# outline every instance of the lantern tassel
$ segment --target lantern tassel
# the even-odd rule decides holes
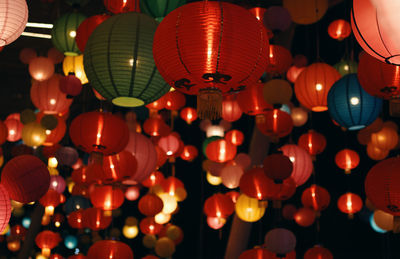
[[[222,115],[222,104],[223,98],[222,94],[220,90],[216,88],[208,88],[204,89],[200,89],[197,99],[197,111],[199,118],[203,119],[207,119],[214,120],[219,119]]]

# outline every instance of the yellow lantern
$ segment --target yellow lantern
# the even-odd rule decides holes
[[[124,236],[129,239],[133,239],[134,238],[138,235],[139,231],[137,226],[129,226],[125,225],[122,230]]]
[[[235,210],[238,217],[242,220],[248,222],[253,222],[257,221],[262,218],[265,212],[266,208],[266,202],[262,202],[254,198],[249,197],[244,194],[241,194],[238,199],[235,205]]]
[[[74,73],[76,77],[80,79],[81,83],[84,84],[88,83],[88,80],[85,73],[83,63],[83,55],[78,55],[80,56],[67,56],[64,58],[63,65],[63,69],[64,75],[68,75],[70,73]]]
[[[24,126],[22,130],[22,139],[24,143],[28,146],[33,147],[37,147],[41,145],[45,142],[47,136],[46,134],[46,130],[42,127],[40,123],[34,122],[32,122],[25,125]]]
[[[145,247],[151,249],[155,247],[157,240],[156,236],[154,235],[145,235],[143,238],[142,242]]]
[[[171,218],[171,215],[170,214],[166,214],[162,212],[157,214],[156,214],[154,218],[156,223],[161,224],[165,224],[169,222]]]
[[[50,176],[54,176],[59,175],[59,172],[56,168],[48,167],[49,172]]]
[[[293,93],[292,87],[288,81],[281,79],[272,79],[264,84],[263,89],[263,96],[265,101],[270,104],[275,105],[281,104],[285,104],[289,103]]]
[[[169,214],[170,214],[176,210],[177,206],[177,202],[174,196],[172,196],[167,193],[162,193],[158,195],[162,200],[164,205],[163,208],[162,213]]]
[[[222,182],[222,181],[221,177],[212,175],[211,173],[207,171],[207,173],[206,178],[209,184],[216,186],[220,185]]]
[[[41,253],[37,253],[35,258],[38,259],[46,259],[49,257],[47,257]]]
[[[390,214],[380,210],[376,210],[373,215],[374,220],[377,226],[382,229],[388,231],[394,230],[393,229],[393,222],[394,218],[393,215]]]

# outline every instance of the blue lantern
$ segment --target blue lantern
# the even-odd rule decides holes
[[[29,228],[31,223],[31,219],[28,217],[24,217],[22,220],[22,226],[27,229]]]
[[[368,94],[362,87],[359,82],[356,74],[349,74],[337,81],[331,88],[328,94],[328,109],[333,119],[341,126],[350,130],[359,130],[371,124],[378,116],[382,107],[382,100]]]
[[[83,197],[79,196],[70,196],[67,200],[64,207],[64,211],[68,214],[69,214],[74,211],[81,209],[85,209],[91,207],[90,201],[87,199]]]
[[[75,249],[78,243],[78,241],[76,237],[71,235],[69,235],[65,237],[64,241],[64,245],[69,249]]]

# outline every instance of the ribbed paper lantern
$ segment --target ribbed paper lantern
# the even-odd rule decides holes
[[[362,208],[363,204],[362,200],[359,195],[352,193],[348,192],[340,196],[337,202],[337,205],[340,211],[344,213],[349,214],[349,216],[351,216],[355,213],[359,212]]]
[[[111,156],[107,156],[103,157],[103,170],[110,182],[121,181],[131,178],[136,172],[137,166],[137,162],[135,157],[128,151],[124,150],[117,154]]]
[[[153,102],[169,91],[170,87],[162,78],[159,74],[153,61],[153,56],[151,48],[147,48],[152,44],[154,33],[157,27],[157,22],[149,16],[138,13],[130,12],[111,17],[102,23],[94,30],[85,47],[84,60],[85,71],[88,78],[94,88],[105,98],[111,100],[116,105],[126,107],[130,107],[139,106]]]
[[[327,103],[327,99],[328,93],[333,84],[340,78],[340,74],[331,66],[327,64],[323,63],[314,63],[306,68],[299,76],[296,81],[294,89],[296,97],[302,105],[311,110],[316,112],[320,112],[328,110]]]
[[[229,96],[225,96],[222,103],[222,118],[227,121],[230,122],[237,121],[241,117],[243,112],[242,111],[236,99],[236,95],[227,95]]]
[[[266,70],[267,73],[274,74],[282,74],[286,72],[289,68],[292,63],[292,56],[289,50],[284,47],[277,45],[272,45],[272,43],[269,47],[269,61]]]
[[[119,241],[109,240],[103,240],[95,242],[90,248],[89,248],[87,256],[88,259],[104,259],[117,258],[132,259],[134,258],[133,253],[131,249],[128,245],[124,243]]]
[[[224,139],[221,139],[213,141],[207,145],[206,152],[208,158],[214,162],[223,163],[228,161],[234,159],[235,156],[237,151],[236,146],[232,144]]]
[[[64,165],[72,167],[78,160],[79,159],[79,155],[76,149],[71,147],[62,147],[58,148],[55,154],[55,158],[56,157],[58,162],[60,165]]]
[[[296,238],[294,234],[289,230],[282,228],[275,228],[271,230],[265,235],[264,243],[265,247],[265,248],[272,252],[273,252],[279,256],[283,256],[291,252],[295,249],[296,243]]]
[[[294,219],[296,223],[300,226],[304,227],[308,227],[312,225],[315,221],[316,217],[316,213],[313,209],[305,207],[301,208],[299,208],[294,215]]]
[[[256,125],[260,132],[266,135],[271,137],[275,140],[278,138],[284,137],[290,134],[293,128],[293,124],[292,117],[287,113],[283,111],[276,109],[271,110],[267,111],[256,120]]]
[[[77,46],[81,52],[84,52],[85,47],[88,40],[94,29],[104,21],[110,17],[109,15],[105,14],[98,14],[100,15],[95,15],[87,18],[83,21],[80,24],[76,31],[76,36],[75,41],[76,39]]]
[[[80,81],[83,85],[84,84],[88,83],[88,79],[85,72],[83,62],[83,55],[81,54],[82,55],[70,56],[66,56],[63,61],[63,72],[65,76],[67,76],[71,74],[75,75]]]
[[[104,5],[108,11],[109,11],[115,14],[130,12],[140,12],[139,0],[103,0]]]
[[[314,156],[321,153],[325,150],[326,146],[326,139],[324,135],[313,130],[310,130],[306,133],[301,135],[298,141],[298,146],[302,147],[303,148],[312,156]]]
[[[260,168],[255,168],[249,170],[244,173],[240,180],[239,184],[241,192],[252,198],[260,200],[264,200],[271,197],[279,191],[278,186],[274,184],[273,180],[269,178],[265,175],[264,170]]]
[[[330,200],[330,195],[328,191],[324,188],[320,186],[313,184],[312,186],[304,190],[301,199],[303,206],[306,207],[312,208],[317,211],[321,211],[325,209],[329,206]]]
[[[267,156],[263,161],[263,169],[266,175],[270,178],[274,180],[281,181],[287,178],[292,174],[293,168],[293,164],[288,156],[282,155],[284,154],[272,154]]]
[[[97,111],[82,113],[74,119],[71,123],[69,131],[70,137],[74,144],[80,149],[88,153],[97,152],[107,155],[115,154],[121,152],[127,145],[129,138],[129,130],[124,120],[110,113],[99,112]]]
[[[295,194],[296,190],[296,183],[292,177],[288,177],[290,178],[286,178],[282,183],[275,184],[277,183],[275,183],[272,185],[274,189],[279,189],[272,195],[274,196],[269,197],[269,199],[274,200],[280,201],[287,200],[293,196]]]
[[[245,90],[238,93],[237,97],[237,101],[242,111],[247,114],[253,116],[261,114],[271,109],[272,109],[272,105],[266,102],[264,98],[263,97],[263,84],[260,83],[257,83],[247,86]]]
[[[329,111],[333,119],[341,126],[351,130],[358,130],[372,123],[377,118],[380,113],[382,105],[382,100],[372,96],[365,92],[358,81],[356,74],[350,74],[345,76],[334,84],[329,91],[328,98],[328,105]]]
[[[198,95],[198,110],[200,118],[219,118],[221,111],[222,93],[239,91],[248,86],[253,84],[260,78],[264,71],[267,57],[268,39],[262,28],[262,24],[248,11],[240,7],[224,2],[195,2],[180,7],[171,12],[160,24],[155,34],[153,48],[154,56],[158,69],[166,81],[177,89],[187,94]],[[193,41],[193,34],[198,39],[203,39]],[[243,49],[251,50],[244,54]],[[236,17],[242,17],[238,21]]]
[[[287,30],[290,26],[292,22],[291,16],[287,9],[281,6],[270,6],[266,11],[264,14],[264,25],[269,29],[273,31],[277,30],[282,31],[283,31]]]
[[[7,138],[8,141],[13,142],[17,141],[21,138],[23,125],[18,119],[8,118],[10,119],[6,119],[4,122],[7,127],[8,131]]]
[[[286,80],[278,79],[273,79],[269,81],[263,86],[263,96],[266,102],[273,105],[278,105],[285,104],[289,103],[293,93],[292,87],[290,85]]]
[[[204,213],[209,217],[214,217],[225,218],[231,215],[234,211],[234,205],[231,199],[227,196],[225,194],[217,193],[206,199],[205,203],[204,204]]]
[[[315,246],[315,247],[308,249],[304,255],[304,259],[332,259],[334,258],[331,252],[327,249],[323,247],[319,246]]]
[[[311,156],[307,152],[307,151],[296,145],[288,144],[281,147],[281,149],[284,155],[289,157],[293,164],[293,171],[291,176],[295,181],[297,186],[304,184],[308,180],[312,173],[313,167]]]
[[[241,194],[238,199],[235,205],[235,207],[236,215],[242,220],[248,222],[255,222],[261,219],[265,213],[266,208],[267,206],[267,202],[263,202],[258,200],[254,198],[252,198],[244,194]]]
[[[28,18],[28,8],[27,4],[25,0],[3,0],[0,4],[1,11],[0,22],[1,26],[0,41],[0,46],[8,45],[17,39],[21,34],[24,30],[26,26]]]
[[[104,211],[102,209],[96,208],[88,208],[84,210],[83,215],[83,226],[90,229],[94,231],[97,231],[108,228],[110,225],[112,220],[112,216],[108,215],[106,215]]]
[[[341,19],[339,19],[330,23],[328,27],[328,33],[331,38],[335,39],[340,41],[350,36],[351,32],[351,27],[350,23],[345,20]]]
[[[164,17],[169,13],[175,9],[185,4],[186,4],[186,0],[175,0],[166,2],[166,3],[155,0],[141,0],[140,2],[140,6],[141,12],[149,15],[154,18],[158,21],[161,22]]]
[[[143,215],[148,216],[154,216],[162,211],[163,207],[163,202],[157,195],[153,194],[145,194],[139,201],[138,206],[139,210]]]
[[[103,210],[112,210],[116,209],[120,207],[124,201],[124,195],[123,191],[119,188],[108,185],[105,185],[101,186],[97,186],[91,191],[90,195],[90,199],[94,207],[99,208]]]
[[[1,184],[0,185],[0,233],[3,233],[10,219],[12,207],[11,209],[11,202],[9,194],[5,187]]]
[[[51,32],[52,38],[53,43],[56,48],[67,56],[75,56],[81,53],[80,52],[77,46],[75,39],[76,35],[76,31],[79,26],[86,18],[86,16],[77,12],[70,12],[72,13],[67,13],[63,15],[55,21]]]
[[[49,79],[54,73],[55,68],[54,66],[54,62],[50,58],[44,57],[37,57],[33,59],[32,59],[29,64],[29,72],[32,78],[38,81],[44,81]]]
[[[59,233],[54,232],[47,230],[45,230],[41,232],[35,237],[35,242],[38,247],[42,249],[42,254],[47,257],[50,256],[50,250],[56,247],[62,240],[62,239]]]
[[[296,23],[305,25],[314,23],[321,19],[327,11],[329,4],[328,0],[283,0],[283,7],[287,9],[291,15],[292,21]]]
[[[357,152],[350,149],[343,149],[336,154],[335,158],[335,162],[338,167],[346,171],[344,172],[346,173],[350,173],[350,170],[356,168],[360,162],[360,158]]]
[[[342,60],[334,65],[334,68],[343,76],[347,75],[348,74],[357,73],[358,69],[358,64],[356,61],[348,59],[349,60]]]

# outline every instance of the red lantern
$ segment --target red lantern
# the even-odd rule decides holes
[[[153,110],[157,110],[157,111],[165,108],[165,106],[167,101],[165,97],[165,95],[164,95],[157,100],[153,102],[146,105],[145,105],[148,109]]]
[[[42,144],[45,146],[52,146],[56,144],[61,141],[65,134],[66,130],[66,124],[63,118],[57,115],[53,115],[55,116],[57,120],[57,127],[51,130],[46,130],[46,139],[44,143]],[[37,121],[39,121],[43,118],[44,114],[43,113],[39,113],[37,116]]]
[[[109,11],[115,14],[130,12],[140,12],[139,0],[103,0],[104,5],[108,11]]]
[[[50,259],[66,259],[64,257],[58,254],[52,254],[50,257]]]
[[[308,249],[304,255],[304,259],[332,259],[334,258],[331,252],[327,249],[320,246],[315,246],[315,247]]]
[[[37,200],[47,192],[50,182],[50,176],[46,165],[37,157],[30,155],[20,155],[10,160],[3,168],[1,176],[1,183],[9,193],[11,199],[15,200],[22,203],[28,203]]]
[[[304,190],[301,199],[302,203],[304,207],[312,208],[316,211],[321,211],[325,209],[329,206],[330,200],[330,195],[328,191],[324,188],[320,186],[314,184],[308,188]]]
[[[351,216],[355,213],[359,212],[362,208],[363,204],[362,199],[356,194],[348,192],[340,196],[338,200],[337,205],[340,211],[344,213],[349,214],[349,216]]]
[[[150,176],[140,183],[144,186],[149,188],[154,186],[156,185],[160,185],[164,180],[164,176],[161,172],[157,171],[156,171],[152,173],[151,172]]]
[[[305,68],[306,67],[298,67],[294,65],[287,70],[286,76],[287,80],[293,83],[295,83],[300,74],[302,73]]]
[[[35,241],[35,242],[38,247],[42,249],[42,254],[47,257],[50,256],[50,250],[56,247],[62,239],[59,233],[54,232],[47,230],[41,232],[36,236]]]
[[[373,166],[368,173],[365,182],[365,189],[366,195],[369,200],[377,209],[382,210],[395,216],[400,216],[400,174],[398,174],[398,169],[400,165],[400,158],[396,157],[392,157],[394,158],[389,158],[382,161]]]
[[[279,187],[274,184],[273,180],[267,177],[264,172],[262,168],[255,168],[245,172],[241,178],[239,184],[241,192],[252,198],[255,198],[259,200],[264,200],[272,197],[279,191]]]
[[[341,41],[346,38],[350,36],[351,32],[351,27],[350,23],[345,20],[341,19],[339,19],[330,23],[328,27],[328,33],[331,38]]]
[[[74,211],[70,213],[67,217],[68,223],[72,228],[80,229],[84,227],[83,217],[84,213],[84,210],[81,209],[81,210]]]
[[[240,92],[237,96],[237,101],[242,111],[246,114],[254,116],[257,115],[262,114],[267,111],[272,109],[272,105],[267,103],[264,99],[263,96],[263,88],[264,84],[260,83],[254,83],[256,84],[249,85],[245,90]]]
[[[60,78],[59,85],[60,91],[68,95],[66,96],[69,97],[76,96],[80,94],[82,90],[82,84],[79,78],[72,74],[65,76]]]
[[[281,184],[277,184],[275,183],[276,188],[278,188],[278,191],[271,197],[268,199],[281,201],[283,200],[287,200],[293,196],[295,194],[296,190],[296,183],[291,176],[290,178],[286,178]]]
[[[145,194],[139,201],[138,206],[139,210],[143,215],[148,216],[154,216],[162,211],[163,207],[163,202],[157,195],[153,194]]]
[[[54,63],[52,59],[45,57],[36,57],[31,60],[29,64],[29,72],[33,79],[34,79],[38,81],[44,81],[49,79],[49,78],[53,76],[55,68],[54,67]]]
[[[297,224],[303,227],[308,227],[312,225],[315,221],[316,217],[316,213],[313,209],[305,207],[303,208],[298,209],[294,215],[294,219]]]
[[[204,204],[204,212],[208,217],[212,217],[225,218],[231,215],[234,211],[234,205],[232,201],[229,197],[224,194],[218,193],[215,194],[211,196],[212,197],[207,198]]]
[[[143,125],[143,129],[145,133],[151,136],[165,136],[169,134],[171,130],[169,126],[158,116],[154,116],[147,119],[145,121]]]
[[[341,78],[341,76],[337,70],[331,66],[327,64],[323,63],[314,63],[307,67],[303,71],[296,80],[294,89],[296,97],[303,106],[315,112],[322,112],[328,110],[327,103],[327,99],[328,93],[330,89],[335,82]]]
[[[170,91],[164,95],[165,101],[165,109],[169,110],[176,111],[184,107],[186,103],[186,96],[178,91]]]
[[[185,145],[182,152],[180,156],[181,158],[182,159],[190,162],[194,160],[198,155],[198,151],[196,147],[191,145]]]
[[[301,135],[298,141],[298,146],[299,146],[305,149],[310,155],[314,157],[316,155],[321,153],[325,150],[326,144],[326,140],[325,136],[313,130],[310,130],[306,133]]]
[[[225,225],[226,221],[226,219],[225,218],[217,217],[207,217],[207,224],[210,228],[215,229],[215,230],[220,229]]]
[[[94,207],[99,208],[103,210],[112,210],[116,209],[120,207],[124,201],[124,195],[123,191],[119,188],[114,187],[109,185],[103,185],[101,186],[95,186],[93,190],[90,194],[90,199]]]
[[[129,130],[124,120],[110,113],[99,112],[97,111],[91,111],[93,112],[88,112],[78,115],[72,122],[70,126],[69,132],[71,139],[76,146],[82,150],[89,153],[94,152],[103,153],[101,154],[108,155],[115,154],[121,152],[127,145],[129,138]]]
[[[144,234],[149,235],[153,235],[158,234],[162,229],[163,227],[164,226],[155,222],[154,217],[148,217],[143,219],[142,219],[139,224],[140,231]]]
[[[27,232],[27,229],[20,225],[14,225],[10,230],[11,236],[14,236],[22,240],[24,240]]]
[[[236,146],[239,146],[243,144],[244,139],[244,135],[241,131],[237,130],[230,130],[230,131],[226,133],[225,137],[225,141],[226,140]]]
[[[293,128],[293,121],[291,116],[287,113],[283,111],[276,109],[266,111],[266,112],[257,119],[256,118],[256,123],[257,127],[260,131],[262,133],[275,139],[279,138],[284,137],[290,134]]]
[[[0,145],[1,145],[7,140],[9,131],[7,125],[2,121],[0,121]]]
[[[187,108],[182,109],[180,113],[181,118],[186,121],[189,125],[194,121],[197,119],[197,113],[196,109],[189,107],[185,107]]]
[[[11,202],[9,194],[5,187],[1,184],[0,185],[0,232],[1,234],[5,229],[10,219],[12,207],[11,209]]]
[[[112,219],[112,216],[106,215],[104,211],[98,208],[88,208],[83,211],[83,226],[90,229],[94,231],[96,231],[108,228],[111,223]]]
[[[125,150],[115,155],[103,157],[103,168],[104,172],[107,176],[109,182],[122,181],[131,178],[136,172],[137,162],[134,156],[128,151]]]
[[[284,255],[279,255],[279,257],[274,253],[264,248],[252,248],[254,249],[247,250],[242,253],[239,257],[239,259],[296,259],[296,255],[295,251],[293,251],[283,256]]]
[[[313,168],[312,160],[310,156],[307,151],[300,147],[296,145],[289,144],[281,147],[281,149],[284,155],[289,157],[289,158],[293,164],[293,171],[291,176],[295,181],[297,186],[304,184],[308,180],[311,175]]]
[[[168,157],[174,156],[173,155],[178,151],[179,147],[179,138],[174,135],[172,133],[164,137],[161,137],[158,141],[158,145],[165,153]]]
[[[76,254],[78,255],[73,255],[68,257],[67,259],[87,259],[87,257],[85,255],[81,254]]]
[[[20,138],[21,140],[23,124],[21,123],[19,119],[7,118],[4,122],[7,127],[8,131],[7,138],[8,141],[13,142],[18,141]]]
[[[236,95],[228,95],[224,97],[222,104],[222,117],[225,121],[232,122],[239,120],[243,113],[236,99]]]
[[[247,10],[254,15],[257,19],[258,20],[263,23],[264,21],[264,15],[267,10],[266,8],[257,7],[253,7],[255,8],[251,8]]]
[[[292,63],[293,59],[291,54],[289,50],[284,47],[278,45],[274,45],[270,44],[269,49],[269,62],[266,69],[266,72],[272,74],[282,74],[286,72],[288,70]]]
[[[75,182],[77,184],[87,183],[87,179],[86,166],[84,166],[78,169],[73,170],[71,174],[71,177],[74,183]]]
[[[212,2],[197,2],[184,5],[171,12],[160,24],[155,34],[153,45],[153,53],[157,68],[166,81],[181,92],[198,95],[198,110],[200,118],[210,117],[210,119],[219,117],[221,113],[222,94],[240,90],[255,83],[264,72],[267,59],[268,38],[262,25],[250,12],[236,5],[224,2]],[[243,49],[252,50],[244,53]],[[193,41],[194,34],[198,40]],[[236,17],[241,17],[240,21]]]
[[[59,81],[62,76],[58,74],[54,74],[52,77],[45,81],[41,82],[35,82],[32,86],[30,92],[31,99],[34,105],[45,114],[57,114],[62,113],[69,109],[73,99],[68,99],[66,95],[60,90],[59,85]]]
[[[162,189],[163,189],[165,193],[167,193],[172,196],[176,194],[175,193],[176,189],[180,188],[184,188],[184,185],[182,181],[181,182],[178,178],[171,176],[162,181],[161,183]]]
[[[54,208],[58,206],[60,204],[61,200],[61,195],[56,191],[52,189],[49,189],[45,195],[41,197],[39,201],[41,205],[45,207],[49,207],[50,206]]]
[[[99,14],[101,15],[96,15],[86,18],[79,26],[76,31],[76,35],[75,40],[80,51],[83,53],[87,42],[94,29],[103,22],[110,17],[109,15],[105,14]]]
[[[360,162],[360,158],[357,152],[354,151],[349,149],[343,149],[336,154],[335,158],[335,162],[338,167],[345,170],[345,173],[350,173],[350,170],[356,168]]]
[[[293,164],[290,160],[289,157],[282,154],[276,153],[278,154],[274,154],[268,155],[263,161],[264,168],[263,166],[263,168],[266,175],[267,176],[272,179],[279,182],[287,178],[292,174],[293,168]]]
[[[230,160],[234,159],[235,156],[237,151],[236,146],[232,144],[224,139],[219,139],[209,143],[206,148],[206,154],[209,159],[215,162],[222,163],[226,162]]]

